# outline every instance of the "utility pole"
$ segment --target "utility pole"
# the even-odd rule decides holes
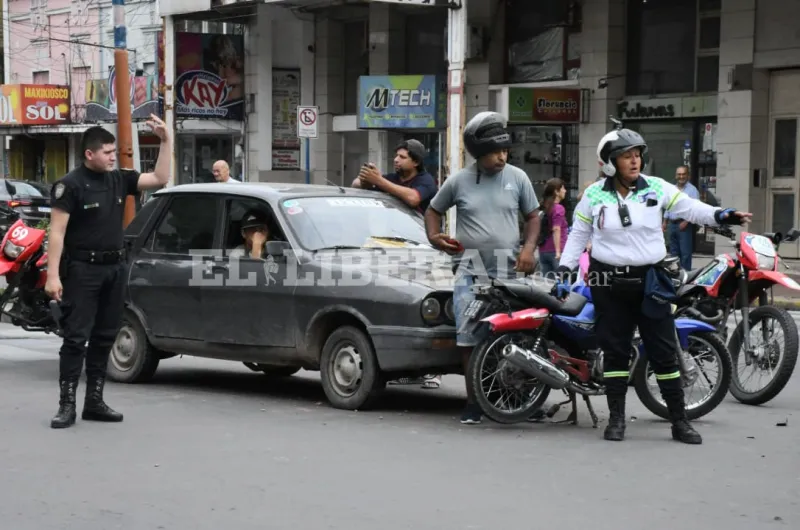
[[[467,5],[469,0],[461,0],[461,7],[448,9],[448,78],[447,151],[448,177],[453,175],[464,167],[464,155],[462,137],[465,124],[465,102],[464,97],[466,44],[467,30]],[[451,208],[447,216],[448,233],[451,237],[455,237],[456,225],[456,208]]]
[[[127,30],[125,22],[125,0],[112,0],[114,27],[114,45],[115,87],[118,125],[117,130],[118,164],[119,169],[133,169],[132,124],[130,93],[130,82],[127,43]],[[136,213],[135,201],[139,198],[130,195],[126,197],[123,221],[123,228],[127,227]]]

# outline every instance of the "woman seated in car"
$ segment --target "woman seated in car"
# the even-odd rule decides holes
[[[230,252],[229,256],[238,258],[247,257],[258,259],[262,259],[266,258],[266,243],[270,240],[269,219],[265,213],[257,210],[251,210],[243,216],[241,224],[241,232],[244,242]]]

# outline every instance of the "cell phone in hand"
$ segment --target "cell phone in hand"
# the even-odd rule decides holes
[[[448,237],[444,240],[449,244],[457,247],[458,252],[463,252],[464,248],[462,244],[457,240],[453,238]]]

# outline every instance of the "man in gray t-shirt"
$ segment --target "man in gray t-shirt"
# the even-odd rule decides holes
[[[535,266],[534,256],[540,228],[539,216],[535,212],[539,205],[529,178],[522,170],[506,163],[511,141],[502,116],[493,112],[482,112],[473,118],[464,129],[464,144],[471,156],[477,160],[474,164],[449,177],[432,201],[425,215],[426,229],[430,243],[454,256],[455,283],[453,297],[456,326],[460,327],[464,311],[474,297],[470,289],[475,276],[491,276],[506,279],[515,277],[517,272],[532,273]],[[481,423],[481,412],[467,384],[467,404],[460,421],[465,424]],[[463,251],[445,234],[441,233],[442,217],[450,207],[456,207],[456,242],[462,246]],[[457,344],[462,350],[465,375],[472,350],[480,339],[464,332],[457,335]],[[524,243],[520,250],[519,214],[525,218]]]

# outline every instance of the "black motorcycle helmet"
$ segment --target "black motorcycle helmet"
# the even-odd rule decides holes
[[[463,134],[464,144],[468,153],[476,160],[483,156],[502,149],[509,149],[512,145],[511,136],[506,129],[507,120],[498,112],[485,111],[479,113],[466,124]]]
[[[642,159],[642,166],[646,165],[646,155],[648,148],[644,138],[638,133],[629,129],[615,129],[604,136],[598,144],[597,153],[598,160],[602,165],[602,171],[606,176],[611,177],[616,176],[616,158],[623,153],[635,148],[640,148]]]

